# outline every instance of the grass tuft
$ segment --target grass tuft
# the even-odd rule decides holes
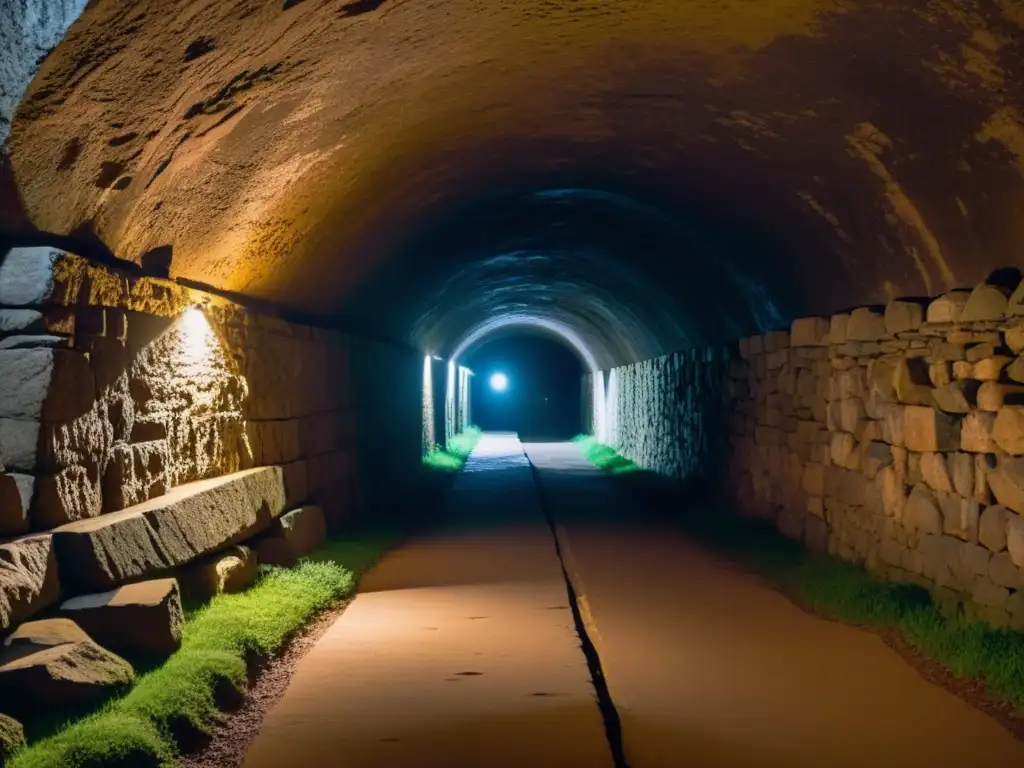
[[[630,460],[620,455],[612,448],[599,442],[593,436],[585,435],[578,435],[573,440],[590,462],[601,469],[614,474],[626,474],[641,471],[640,467]]]
[[[984,681],[992,694],[1024,711],[1024,634],[1008,629],[997,629],[937,603],[929,591],[915,584],[892,582],[871,574],[859,566],[834,558],[814,556],[799,543],[782,536],[770,525],[729,514],[708,514],[704,508],[685,511],[678,519],[684,530],[695,538],[758,573],[799,602],[836,619],[861,626],[897,630],[911,647],[959,676]],[[576,439],[586,457],[598,467],[616,473],[616,467],[631,465],[635,480],[651,475],[652,487],[665,482],[620,456],[617,460],[608,457],[615,449],[600,444],[592,437],[586,436]]]
[[[392,532],[380,532],[354,540],[333,541],[294,568],[263,567],[257,584],[243,593],[218,596],[204,606],[187,611],[182,647],[164,664],[139,677],[132,690],[89,717],[70,723],[52,736],[23,749],[9,762],[10,768],[82,768],[98,766],[132,766],[160,768],[173,765],[182,744],[197,733],[207,733],[223,718],[222,707],[246,691],[248,662],[254,657],[269,657],[312,616],[352,594],[358,574],[367,569],[397,538]]]
[[[479,440],[482,433],[480,429],[474,426],[470,426],[463,432],[449,439],[447,449],[436,448],[424,458],[424,465],[429,469],[452,473],[460,471]]]

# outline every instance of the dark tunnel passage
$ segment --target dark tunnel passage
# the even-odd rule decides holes
[[[584,431],[580,385],[584,362],[572,348],[544,336],[523,334],[491,339],[476,346],[461,361],[475,373],[470,383],[474,425],[487,432],[516,432],[523,441],[553,442],[569,440]]]
[[[0,766],[229,765],[475,766],[983,766],[1024,764],[1024,108],[1024,6],[1017,0],[0,0]],[[249,668],[250,696],[228,714],[221,688],[239,688]]]

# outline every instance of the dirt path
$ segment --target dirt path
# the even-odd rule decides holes
[[[558,522],[562,550],[621,721],[626,756],[631,768],[686,765],[702,766],[870,767],[999,766],[1024,765],[1024,745],[996,723],[952,694],[927,682],[876,635],[811,616],[755,578],[666,530],[621,525],[622,513],[632,501],[618,484],[588,464],[571,444],[526,445],[542,488],[546,506]]]

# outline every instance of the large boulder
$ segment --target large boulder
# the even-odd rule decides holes
[[[271,528],[268,532],[257,540],[255,545],[259,560],[263,564],[289,566],[295,563],[299,558],[312,552],[321,546],[326,538],[326,526],[322,509],[316,506],[304,506],[282,516]]]
[[[74,621],[94,640],[106,648],[123,656],[162,658],[168,656],[180,647],[182,634],[183,616],[178,582],[172,577],[127,585],[111,591],[72,598],[61,605],[60,611],[63,616]]]
[[[56,561],[52,547],[52,537],[47,534],[23,536],[0,544],[0,636],[9,629],[57,601],[60,589]]]
[[[20,722],[9,716],[0,713],[0,766],[4,765],[9,758],[26,744],[24,729]]]
[[[0,700],[18,716],[96,701],[130,683],[133,678],[132,668],[126,661],[101,647],[73,622],[67,619],[58,618],[25,623],[7,639],[0,654]]]
[[[182,588],[189,597],[201,600],[207,600],[220,594],[242,592],[255,582],[258,572],[258,560],[256,554],[250,547],[239,545],[193,562],[181,570],[179,577]]]
[[[180,486],[163,496],[111,514],[62,526],[53,532],[55,547],[66,585],[79,593],[105,590],[147,575],[171,570],[202,556],[247,539],[268,528],[284,509],[285,496],[281,468],[262,467]]]

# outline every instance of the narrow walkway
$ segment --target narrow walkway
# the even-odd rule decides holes
[[[279,766],[579,766],[601,768],[613,766],[612,753],[570,607],[562,568],[544,512],[557,522],[558,540],[589,640],[593,640],[621,726],[626,761],[631,768],[662,766],[925,768],[1024,765],[1024,746],[994,722],[950,694],[925,682],[874,635],[811,617],[751,576],[693,546],[678,534],[630,523],[630,499],[612,479],[588,465],[572,444],[527,445],[533,471],[516,437],[487,435],[454,482],[442,528],[391,553],[364,579],[359,596],[301,664],[286,694],[267,719],[245,762],[247,768]]]
[[[811,616],[755,577],[694,546],[679,533],[629,522],[630,497],[620,484],[585,461],[574,444],[527,444],[548,511],[557,519],[562,551],[621,721],[626,757],[631,768],[662,766],[811,768],[1024,766],[1024,745],[994,721],[948,692],[925,681],[876,635]]]
[[[299,666],[284,697],[269,715],[244,764],[248,768],[279,768],[283,766],[503,766],[514,767],[612,766],[588,668],[573,623],[563,573],[522,446],[514,436],[486,436],[457,478],[449,495],[445,528],[428,538],[413,541],[388,555],[363,579],[358,597]]]

